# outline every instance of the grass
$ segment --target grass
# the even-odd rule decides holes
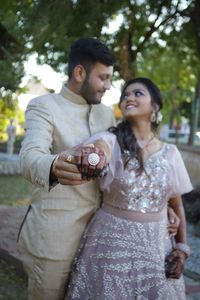
[[[0,205],[8,205],[15,206],[24,204],[28,204],[34,188],[33,188],[32,184],[19,175],[0,175]],[[0,300],[23,300],[27,299],[27,278],[15,272],[15,268],[4,260],[0,259]]]
[[[22,176],[18,175],[0,175],[0,205],[9,205],[14,206],[22,204],[28,204],[31,196],[33,192],[33,185],[23,178]]]
[[[34,189],[31,183],[30,183],[21,176],[19,175],[0,175],[0,205],[8,205],[15,206],[24,204],[28,204]],[[16,272],[14,267],[6,262],[0,259],[0,300],[23,300],[27,299],[27,292],[26,288],[27,284],[27,279],[17,273]]]
[[[27,280],[24,276],[20,276],[16,273],[15,268],[11,265],[7,264],[4,260],[0,260],[0,300],[14,300],[18,299],[19,300],[26,300],[27,298],[27,292],[26,290]]]

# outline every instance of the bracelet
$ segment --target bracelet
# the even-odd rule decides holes
[[[179,250],[185,253],[186,254],[186,258],[190,256],[191,252],[191,250],[189,246],[187,244],[183,243],[176,243],[176,246],[175,244],[174,249]]]

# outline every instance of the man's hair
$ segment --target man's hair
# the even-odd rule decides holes
[[[68,62],[68,74],[69,78],[71,78],[73,69],[74,69],[76,65],[81,64],[85,69],[88,74],[89,72],[95,63],[99,62],[103,64],[108,66],[112,66],[115,62],[115,58],[113,54],[106,45],[96,38],[80,38],[73,43],[71,47]]]

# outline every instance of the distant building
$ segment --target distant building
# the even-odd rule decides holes
[[[44,87],[44,85],[34,76],[30,78],[25,87],[26,91],[26,93],[22,94],[20,94],[18,98],[19,106],[21,109],[25,111],[28,104],[30,100],[38,96],[46,94],[50,92],[54,92]]]

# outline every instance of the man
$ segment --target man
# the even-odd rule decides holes
[[[105,91],[110,89],[115,58],[106,45],[94,38],[81,38],[72,45],[69,57],[68,68],[69,79],[67,85],[63,87],[60,93],[42,96],[32,100],[27,107],[26,115],[25,136],[20,154],[22,174],[37,187],[31,202],[31,208],[24,223],[20,236],[20,244],[24,266],[29,276],[28,291],[29,299],[40,300],[46,300],[63,299],[65,287],[70,267],[82,233],[88,221],[99,206],[100,197],[96,182],[92,181],[86,183],[82,180],[77,168],[61,159],[56,162],[61,164],[61,172],[58,179],[53,173],[52,168],[53,162],[58,153],[68,150],[93,134],[106,129],[114,124],[114,118],[112,110],[101,103],[101,99]],[[77,185],[84,182],[84,185]],[[62,184],[57,184],[58,180]]]
[[[26,132],[20,153],[22,174],[37,187],[31,202],[31,208],[25,220],[20,237],[20,244],[24,266],[29,276],[28,291],[29,299],[40,300],[50,300],[63,299],[71,264],[80,240],[83,231],[90,218],[99,206],[100,194],[95,181],[83,181],[76,166],[67,162],[70,157],[70,149],[92,135],[108,128],[115,123],[112,110],[100,103],[105,91],[110,88],[113,70],[114,58],[112,54],[104,44],[95,38],[80,38],[71,47],[68,65],[68,73],[69,79],[67,85],[63,87],[60,93],[42,96],[32,100],[26,110]]]

